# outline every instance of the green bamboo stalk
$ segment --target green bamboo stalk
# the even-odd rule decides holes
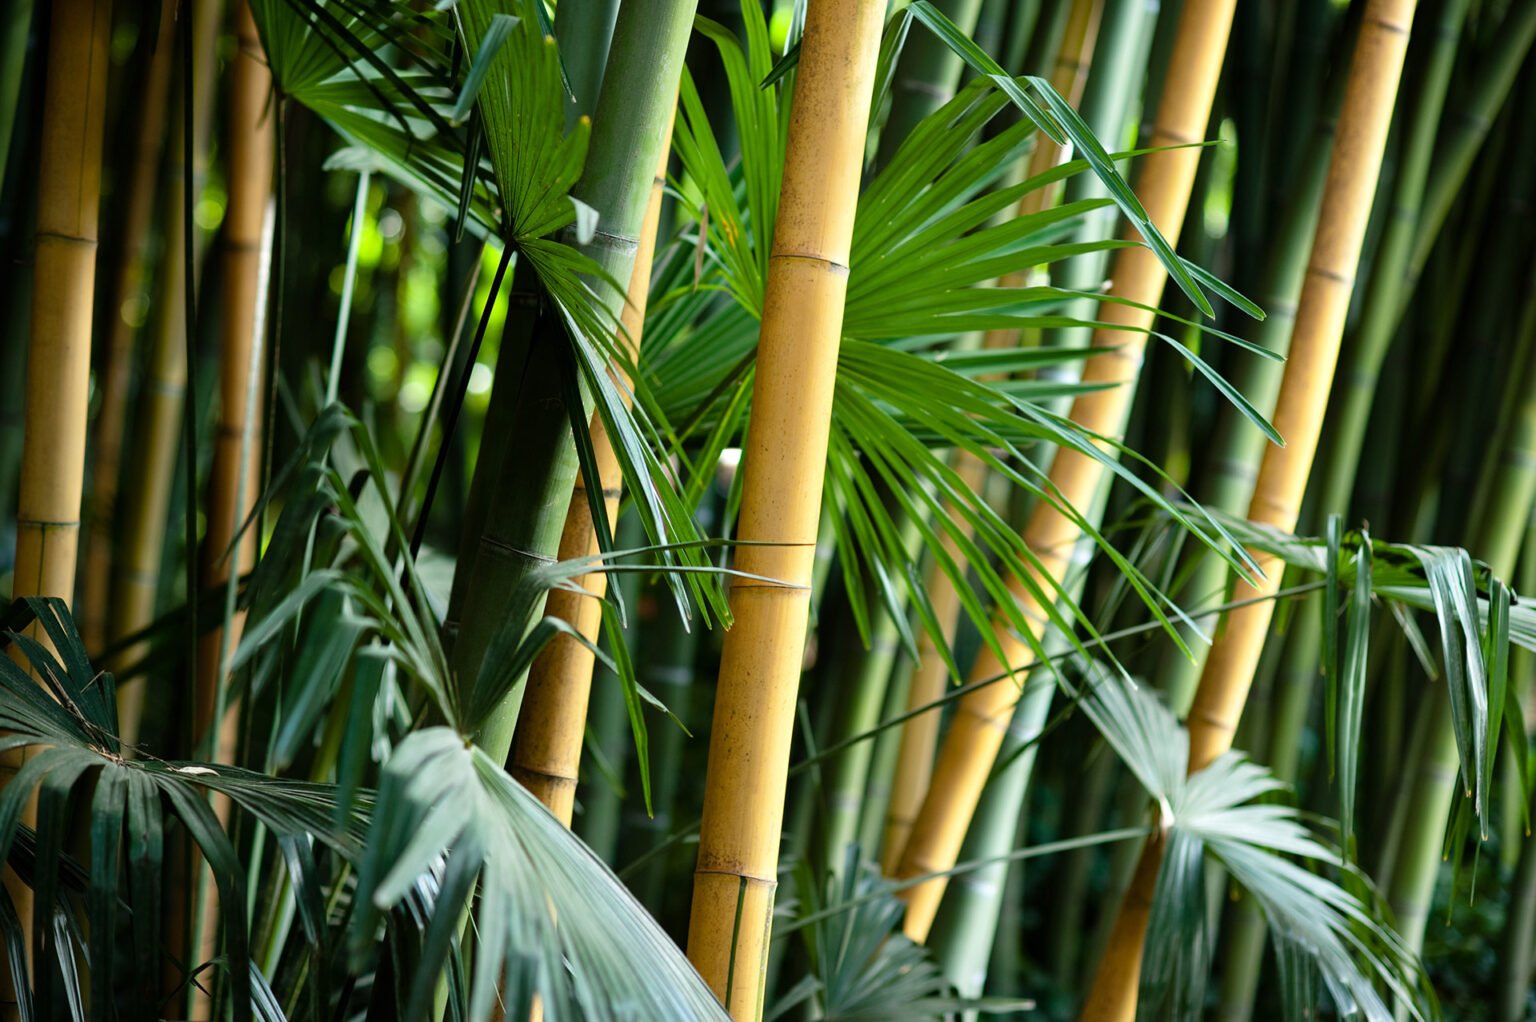
[[[843,695],[830,741],[837,742],[868,732],[878,725],[895,662],[900,649],[900,631],[892,613],[905,613],[904,600],[894,610],[883,605],[873,578],[866,584],[865,605],[880,608],[867,649],[853,642],[830,680]],[[857,839],[875,743],[863,740],[849,746],[825,765],[827,780],[822,827],[824,864],[834,872],[846,859],[846,846]],[[915,558],[920,535],[916,524],[908,518],[900,527],[903,547]]]
[[[1536,38],[1536,4],[1514,5],[1500,31],[1494,52],[1480,64],[1480,72],[1472,86],[1468,100],[1456,106],[1456,116],[1439,141],[1434,170],[1423,197],[1417,234],[1394,322],[1402,316],[1409,298],[1413,294],[1435,243],[1465,179],[1513,85]]]
[[[1422,712],[1428,717],[1426,745],[1413,778],[1408,803],[1413,806],[1387,891],[1404,944],[1417,953],[1422,947],[1424,931],[1441,863],[1441,851],[1445,822],[1455,797],[1458,757],[1451,721],[1449,699],[1437,690],[1429,693]],[[1536,294],[1528,290],[1516,350],[1524,353],[1525,372],[1509,380],[1519,398],[1518,416],[1502,449],[1492,453],[1483,470],[1495,477],[1491,499],[1469,535],[1470,547],[1498,577],[1510,579],[1536,498],[1536,356]]]
[[[638,681],[686,723],[698,719],[692,709],[695,660],[699,643],[698,630],[687,628],[667,592],[658,586],[643,593],[635,603],[638,642],[636,668]],[[650,733],[654,815],[647,815],[633,799],[622,838],[621,858],[629,862],[653,851],[670,835],[676,821],[687,818],[679,803],[686,735],[674,722],[653,715]],[[672,857],[664,854],[630,884],[637,898],[658,918],[669,900]]]
[[[595,108],[609,53],[619,7],[619,0],[563,0],[556,6],[554,29],[571,95],[567,110],[568,127],[583,115],[590,116]]]
[[[903,728],[891,727],[883,730],[874,738],[865,791],[862,800],[857,838],[860,847],[870,859],[880,849],[900,754]],[[904,712],[908,702],[915,664],[909,655],[899,655],[888,679],[884,704],[880,712],[880,721],[889,720]]]
[[[1272,245],[1257,300],[1267,313],[1252,338],[1257,344],[1283,355],[1288,350],[1312,239],[1315,233],[1325,177],[1332,148],[1338,103],[1342,96],[1341,81],[1318,113],[1300,168],[1291,182],[1290,200]],[[1243,419],[1230,404],[1224,404],[1218,415],[1214,448],[1203,468],[1196,496],[1205,506],[1241,515],[1249,501],[1267,439]],[[1181,717],[1188,711],[1210,645],[1186,629],[1186,644],[1194,656],[1187,656],[1169,644],[1157,675],[1171,706]],[[1284,364],[1245,356],[1238,367],[1236,386],[1266,416],[1275,408]],[[1196,607],[1216,602],[1227,585],[1228,569],[1218,558],[1201,554],[1185,588],[1186,602]],[[1327,23],[1312,26],[1314,31],[1327,32]]]
[[[455,669],[462,677],[477,674],[489,643],[503,622],[505,597],[528,572],[555,555],[578,466],[565,409],[554,407],[552,395],[560,394],[559,339],[552,335],[529,345],[526,367],[517,379],[498,379],[491,401],[512,407],[511,429],[502,435],[518,438],[497,457],[482,457],[475,471],[487,514],[471,559],[458,562],[470,570],[456,573],[451,608],[460,612],[452,656]],[[694,0],[631,0],[619,13],[597,110],[587,164],[573,194],[599,213],[600,232],[585,249],[612,280],[627,280],[633,263],[637,235],[675,99],[675,88],[696,6]],[[510,747],[523,687],[522,678],[483,725],[478,742],[492,758],[504,759]],[[615,319],[622,296],[604,287],[599,291]],[[530,627],[542,612],[542,603],[526,625]]]
[[[1049,949],[1049,969],[1057,985],[1064,989],[1075,989],[1081,978],[1081,961],[1085,935],[1084,917],[1095,856],[1075,853],[1064,858],[1054,892],[1053,928],[1058,932]],[[1102,749],[1088,760],[1071,806],[1063,815],[1063,837],[1068,839],[1084,836],[1098,831],[1107,814],[1116,778],[1124,776],[1116,757]]]
[[[1107,0],[1095,53],[1095,67],[1088,79],[1080,111],[1085,121],[1111,152],[1129,148],[1131,140],[1127,133],[1140,111],[1131,104],[1141,90],[1155,25],[1159,22],[1159,0]],[[1093,290],[1102,283],[1109,258],[1104,252],[1076,256],[1053,268],[1053,277],[1064,289]],[[1084,213],[1077,240],[1111,237],[1118,214],[1112,207]],[[1106,197],[1108,192],[1096,175],[1077,175],[1068,182],[1064,202]],[[1079,347],[1087,345],[1091,331],[1083,327],[1048,332],[1047,344],[1062,347]],[[1094,315],[1094,302],[1088,300],[1072,303],[1067,314],[1086,320]],[[1053,375],[1052,369],[1041,372],[1042,378]]]
[[[984,792],[961,853],[961,861],[997,857],[1014,848],[1022,806],[1030,784],[1038,750],[1037,740],[1045,727],[1055,689],[1055,678],[1048,670],[1032,672],[1025,681],[1025,692],[1016,705],[998,761],[1004,767],[994,773]],[[955,878],[948,887],[928,943],[945,974],[964,997],[979,997],[985,988],[1009,873],[1022,870],[1023,863],[997,862]]]

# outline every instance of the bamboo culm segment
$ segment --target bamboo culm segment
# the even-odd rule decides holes
[[[942,745],[929,790],[897,870],[899,880],[952,867],[1004,738],[1020,686],[1000,684],[984,687],[962,699]],[[1200,140],[1204,135],[1232,21],[1236,0],[1191,0],[1182,11],[1172,62],[1149,146],[1172,146]],[[1117,385],[1080,395],[1072,403],[1071,418],[1084,429],[1117,438],[1124,429],[1142,356],[1152,314],[1120,304],[1105,304],[1093,344],[1112,348],[1085,363],[1084,381]],[[1199,158],[1197,149],[1181,148],[1150,154],[1142,163],[1137,190],[1151,218],[1174,245],[1183,222]],[[1024,540],[1038,558],[1036,587],[1047,593],[1064,578],[1080,526],[1053,502],[1038,503],[1025,529]],[[1149,306],[1157,305],[1167,274],[1148,248],[1121,249],[1114,262],[1112,295]],[[1105,475],[1101,464],[1084,453],[1060,450],[1049,474],[1061,504],[1084,508],[1091,503]],[[925,940],[946,884],[939,877],[907,889],[906,935],[917,941]],[[985,647],[968,675],[972,681],[993,677],[1033,658],[1030,646],[1004,626],[997,628],[1007,663]],[[1012,579],[1009,590],[1025,618],[1044,621],[1044,609],[1023,580]]]
[[[1356,270],[1389,129],[1415,5],[1414,0],[1370,0],[1356,44],[1315,234],[1274,421],[1287,446],[1266,448],[1249,508],[1248,519],[1286,531],[1293,530],[1318,442]],[[1281,567],[1277,560],[1260,558],[1264,575],[1254,586],[1238,580],[1234,600],[1257,599],[1232,611],[1224,631],[1209,653],[1188,721],[1190,738],[1189,771],[1197,772],[1229,749],[1256,668],[1273,610],[1272,596],[1280,585]],[[1119,911],[1112,936],[1089,996],[1084,1019],[1130,1021],[1136,1010],[1141,950],[1148,922],[1143,906],[1151,901],[1158,869],[1138,868]]]
[[[512,773],[568,827],[571,822],[595,658],[590,649],[569,635],[557,635],[535,661],[528,679],[510,762]],[[626,302],[621,318],[620,344],[628,346],[631,357],[639,352],[670,147],[663,146],[641,229]],[[567,622],[589,641],[595,642],[601,626],[601,601],[609,585],[606,573],[594,572],[571,580],[586,592],[551,591],[544,612]],[[564,560],[595,555],[600,551],[583,476],[578,473],[560,540],[557,558]],[[622,482],[621,470],[601,416],[593,413],[589,429],[599,476],[598,481],[609,521],[616,521]],[[617,368],[614,373],[627,402],[629,398],[628,379]]]
[[[241,0],[232,12],[238,47],[231,65],[226,135],[229,167],[229,197],[224,221],[222,318],[220,329],[219,406],[213,463],[210,472],[206,531],[202,555],[205,592],[224,594],[231,579],[248,573],[256,562],[258,536],[251,528],[231,551],[237,530],[256,503],[261,481],[261,334],[265,316],[261,307],[265,226],[271,205],[275,141],[274,118],[268,107],[272,81],[247,1]],[[214,762],[232,763],[239,732],[238,710],[223,705],[223,669],[243,630],[244,612],[227,615],[226,624],[204,634],[199,643],[193,719],[195,741],[205,742]],[[193,919],[197,946],[190,951],[198,962],[210,960],[218,954],[218,898],[206,868],[198,858],[194,870],[201,893],[201,914]],[[189,994],[191,1018],[207,1015],[212,1009],[207,992],[199,986]],[[225,820],[232,809],[227,799],[217,798],[213,808]]]
[[[1318,443],[1359,258],[1391,120],[1415,6],[1414,0],[1372,0],[1366,11],[1351,68],[1319,218],[1274,421],[1287,446],[1267,448],[1249,508],[1249,520],[1286,531],[1293,530]],[[1239,580],[1234,600],[1259,599],[1230,613],[1224,634],[1211,650],[1189,718],[1191,772],[1201,769],[1229,748],[1273,612],[1273,602],[1262,598],[1278,590],[1281,574],[1278,562],[1258,560],[1266,575],[1253,587]]]
[[[884,6],[882,0],[810,0],[792,103],[784,174],[766,288],[737,534],[745,542],[765,544],[738,547],[737,569],[781,584],[738,580],[731,589],[733,624],[726,636],[717,689],[688,941],[688,956],[737,1020],[760,1019],[793,719],[805,637],[852,231]]]
[[[38,182],[36,243],[23,450],[17,521],[17,545],[12,597],[43,596],[73,601],[86,440],[92,320],[111,11],[110,0],[57,0],[52,7]]]

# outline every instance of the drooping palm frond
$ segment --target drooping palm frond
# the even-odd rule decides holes
[[[19,647],[34,678],[10,656],[0,657],[0,748],[35,750],[0,795],[0,856],[21,867],[16,847],[24,805],[36,793],[37,823],[30,861],[22,872],[31,879],[38,904],[59,907],[35,917],[31,943],[38,970],[30,998],[37,1018],[57,1018],[54,996],[60,986],[72,1002],[80,996],[75,951],[62,936],[60,915],[73,927],[81,917],[89,921],[89,980],[95,1017],[104,1017],[116,997],[120,908],[126,908],[135,968],[141,977],[159,976],[163,936],[161,901],[168,853],[167,823],[179,820],[212,868],[219,887],[224,980],[236,1020],[253,1017],[245,868],[206,798],[211,791],[222,794],[281,838],[315,839],[345,858],[361,852],[362,824],[371,799],[361,798],[353,812],[336,822],[331,788],[280,779],[227,766],[126,758],[116,734],[115,691],[111,674],[94,671],[63,602],[28,599],[24,606],[42,625],[52,649],[12,630],[5,638]],[[65,844],[69,800],[90,790],[90,879],[85,897],[67,897],[59,885],[68,872]],[[130,1018],[158,1018],[153,984],[121,978],[136,991],[121,1013]],[[7,933],[8,952],[17,953],[12,939],[24,935]],[[18,987],[26,987],[19,973],[12,972]]]
[[[1369,886],[1363,874],[1349,868],[1343,884],[1327,875],[1339,862],[1341,853],[1309,832],[1296,808],[1260,797],[1284,788],[1266,769],[1233,752],[1187,777],[1188,737],[1173,715],[1150,691],[1132,686],[1101,666],[1086,664],[1087,680],[1076,694],[1085,713],[1156,804],[1166,846],[1148,930],[1138,1018],[1195,1019],[1202,1016],[1211,947],[1205,894],[1207,857],[1225,868],[1233,881],[1254,898],[1268,920],[1292,995],[1317,988],[1307,977],[1319,979],[1340,1012],[1379,1021],[1393,1018],[1390,1000],[1409,1005],[1416,1019],[1438,1012],[1414,956],[1383,920],[1383,908],[1353,892]],[[1316,1001],[1290,996],[1283,1007],[1286,1018],[1315,1018]],[[1384,1001],[1377,984],[1392,996]]]
[[[1536,608],[1515,599],[1503,582],[1461,548],[1387,542],[1362,530],[1345,531],[1335,518],[1326,537],[1296,537],[1228,515],[1216,515],[1242,544],[1325,580],[1323,668],[1328,687],[1330,751],[1338,772],[1346,835],[1353,815],[1355,777],[1361,741],[1360,727],[1374,604],[1383,603],[1399,625],[1430,679],[1444,679],[1451,702],[1452,722],[1460,759],[1460,787],[1472,797],[1458,801],[1456,833],[1464,833],[1471,820],[1476,819],[1486,837],[1496,755],[1502,746],[1511,751],[1524,795],[1531,787],[1529,742],[1514,687],[1508,683],[1508,650],[1512,644],[1536,650]],[[1415,619],[1414,611],[1433,613],[1442,656],[1435,658]]]
[[[398,905],[422,875],[435,870],[441,874],[417,969],[405,985],[404,1017],[426,1016],[446,959],[472,895],[476,897],[474,978],[465,998],[469,1019],[527,1015],[537,993],[548,1019],[618,1017],[722,1020],[726,1014],[674,944],[599,860],[496,763],[449,728],[429,728],[411,734],[386,765],[366,851],[359,867],[359,910],[351,929],[354,953],[364,958],[372,951],[382,912]]]
[[[25,996],[36,1017],[55,1018],[55,987],[81,1001],[70,932],[89,933],[91,1004],[113,1004],[119,920],[131,929],[139,974],[158,976],[162,944],[161,896],[167,865],[167,824],[179,820],[207,858],[219,883],[223,973],[235,1018],[274,1017],[270,986],[250,958],[246,875],[241,856],[207,802],[209,792],[225,796],[275,835],[307,928],[341,927],[349,933],[353,973],[372,973],[383,950],[376,940],[382,913],[408,902],[409,937],[416,971],[403,981],[410,1016],[424,1018],[450,955],[457,955],[460,924],[477,885],[475,968],[469,988],[456,993],[473,1019],[489,1018],[503,997],[509,1009],[539,996],[549,1018],[604,1017],[723,1019],[724,1012],[673,943],[597,858],[506,773],[451,727],[418,729],[389,752],[379,793],[292,781],[223,765],[126,758],[116,735],[112,676],[93,672],[61,602],[27,602],[59,654],[12,631],[41,687],[10,657],[0,657],[0,749],[37,749],[0,796],[0,854],[34,885],[39,905],[59,905],[59,914],[40,913],[30,941],[49,970]],[[328,924],[321,904],[328,895],[307,848],[317,841],[359,877],[350,915]],[[64,851],[67,803],[92,780],[90,871],[68,890],[72,868]],[[119,1009],[128,1018],[156,1018],[152,984],[140,984],[137,1005]],[[22,809],[35,790],[39,798],[35,841],[19,824]],[[508,652],[512,660],[528,659],[545,637],[535,633]],[[0,918],[8,954],[15,956],[26,936]],[[259,645],[267,644],[291,615],[264,618]],[[470,691],[465,707],[495,699]],[[339,588],[335,572],[310,575]]]

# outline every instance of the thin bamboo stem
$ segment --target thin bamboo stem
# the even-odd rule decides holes
[[[159,266],[160,293],[155,305],[148,371],[132,430],[136,456],[131,502],[125,501],[120,547],[114,558],[109,637],[115,641],[144,629],[154,619],[164,544],[169,529],[168,514],[181,448],[179,440],[187,375],[186,320],[187,253],[181,241],[184,233],[184,188],[199,194],[205,177],[214,98],[215,45],[219,23],[211,12],[193,19],[200,38],[194,41],[192,166],[188,175],[181,118],[177,117],[172,134],[162,231],[167,240]],[[137,743],[146,684],[141,676],[119,684],[117,690],[120,736],[128,746]],[[118,663],[136,663],[148,652],[148,643],[139,643],[123,652]],[[194,288],[200,278],[203,261],[200,248],[190,254]],[[98,457],[96,472],[106,471]]]
[[[230,68],[230,104],[226,124],[230,192],[223,227],[223,294],[221,302],[219,396],[214,453],[209,479],[207,525],[203,550],[205,591],[222,593],[231,575],[244,575],[254,566],[259,538],[249,530],[226,559],[236,532],[257,499],[260,482],[261,407],[258,386],[252,387],[252,351],[262,343],[256,334],[263,317],[258,305],[263,229],[272,194],[275,138],[268,102],[272,82],[247,2],[240,0],[233,13],[238,49]],[[220,736],[212,747],[215,761],[228,761],[235,734],[229,719],[215,720],[216,694],[223,685],[224,649],[234,649],[243,626],[244,614],[239,611],[227,619],[227,629],[217,628],[204,635],[199,646],[194,738],[206,742],[210,728],[219,728]]]
[[[558,635],[535,661],[528,679],[510,760],[510,771],[568,827],[571,822],[595,658],[590,649],[572,636]],[[670,147],[663,146],[639,234],[637,251],[621,321],[619,344],[632,361],[639,353]],[[606,573],[596,571],[571,580],[585,592],[551,591],[544,612],[570,624],[589,642],[595,642],[602,623],[601,602],[609,585]],[[600,551],[584,476],[577,474],[556,557],[563,560],[593,556]],[[610,438],[599,414],[593,413],[589,428],[602,498],[609,522],[616,522],[623,477]],[[629,379],[617,366],[613,373],[626,402],[630,400]]]
[[[261,477],[262,422],[261,387],[265,230],[271,204],[276,138],[269,103],[272,81],[247,1],[238,0],[233,12],[237,50],[230,67],[229,105],[226,123],[229,193],[223,228],[223,288],[220,331],[219,401],[203,551],[203,583],[207,592],[228,592],[233,579],[249,572],[256,562],[259,540],[255,530],[247,530],[234,547],[236,532],[257,501]],[[242,632],[245,614],[228,603],[222,625],[205,633],[199,640],[193,710],[193,740],[205,744],[213,762],[232,762],[239,735],[239,707],[226,705],[224,670]],[[216,957],[218,899],[203,861],[193,857],[197,896],[192,921],[192,961],[200,963]],[[188,993],[191,1017],[201,1017],[213,1010],[210,997],[200,985]],[[213,805],[222,820],[228,818],[230,803],[218,798]]]
[[[1459,758],[1449,699],[1441,692],[1432,690],[1420,712],[1428,718],[1425,749],[1420,755],[1405,804],[1412,807],[1392,870],[1387,896],[1397,922],[1397,931],[1411,950],[1420,951],[1442,859],[1444,823],[1457,797]],[[1536,499],[1536,349],[1536,298],[1527,300],[1518,330],[1517,349],[1524,354],[1524,374],[1509,383],[1519,402],[1505,443],[1484,462],[1483,471],[1491,482],[1490,497],[1472,528],[1469,544],[1497,578],[1511,579]]]
[[[142,103],[134,157],[129,175],[116,277],[109,298],[105,371],[101,375],[101,400],[95,423],[91,474],[92,489],[85,541],[86,548],[79,621],[87,650],[100,651],[109,632],[108,607],[114,555],[113,530],[118,519],[117,504],[135,338],[140,315],[132,310],[141,305],[160,161],[164,141],[176,22],[176,0],[162,0],[157,38],[142,83]]]
[[[1351,293],[1389,130],[1416,0],[1370,0],[1356,45],[1288,361],[1279,394],[1275,424],[1288,446],[1267,448],[1249,508],[1249,519],[1289,532],[1294,528],[1319,437]],[[1203,768],[1229,748],[1256,669],[1273,611],[1273,600],[1262,600],[1234,610],[1208,658],[1189,718],[1191,773]],[[1138,867],[1084,1011],[1085,1020],[1131,1020],[1134,1016],[1146,919],[1142,906],[1150,902],[1158,871],[1156,862],[1149,868]],[[1282,568],[1275,558],[1258,558],[1265,575],[1254,586],[1239,580],[1235,599],[1261,598],[1278,592]]]
[[[884,6],[880,0],[814,0],[809,4],[790,116],[785,168],[764,303],[737,535],[751,545],[738,548],[737,569],[778,583],[735,581],[730,594],[734,623],[726,636],[717,690],[688,943],[689,958],[737,1019],[760,1019],[795,702],[804,644],[852,231]]]
[[[948,869],[954,862],[1005,734],[1019,693],[1017,686],[998,685],[979,690],[962,700],[939,754],[932,782],[896,874],[900,880]],[[1235,6],[1232,0],[1192,0],[1183,10],[1168,82],[1150,145],[1171,146],[1199,140],[1205,132]],[[1110,303],[1100,316],[1108,325],[1096,334],[1096,343],[1113,348],[1087,361],[1083,377],[1091,383],[1119,384],[1078,396],[1072,405],[1072,419],[1085,429],[1113,438],[1123,432],[1145,343],[1141,330],[1151,325],[1152,314]],[[1198,163],[1199,150],[1181,147],[1151,154],[1142,165],[1138,187],[1149,215],[1176,245]],[[1039,503],[1025,528],[1024,539],[1038,557],[1042,591],[1065,576],[1079,532],[1078,523],[1049,502]],[[1137,247],[1120,250],[1115,261],[1113,295],[1149,306],[1157,305],[1167,274],[1148,249]],[[1061,450],[1049,476],[1062,504],[1084,508],[1092,502],[1105,476],[1101,463],[1085,454]],[[909,938],[925,940],[946,883],[941,877],[903,891],[908,907],[904,928]],[[1005,657],[985,648],[971,668],[971,679],[1007,673],[1009,664],[1033,659],[1029,645],[1005,627],[997,628]],[[1013,579],[1009,591],[1025,617],[1043,622],[1044,610],[1022,580]]]

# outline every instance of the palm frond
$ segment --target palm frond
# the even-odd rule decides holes
[[[1165,1019],[1200,1018],[1212,944],[1204,896],[1206,857],[1224,867],[1234,882],[1255,898],[1293,971],[1302,967],[1318,976],[1340,1012],[1379,1021],[1393,1018],[1392,1008],[1377,990],[1378,983],[1418,1018],[1437,1013],[1416,959],[1385,921],[1382,906],[1364,900],[1327,874],[1340,861],[1340,853],[1310,833],[1295,807],[1260,798],[1284,787],[1265,769],[1233,751],[1201,771],[1186,777],[1188,737],[1173,715],[1151,692],[1131,686],[1102,666],[1088,664],[1087,682],[1075,694],[1088,717],[1157,804],[1167,844],[1148,930],[1139,1017]],[[1311,1002],[1286,1005],[1287,1018],[1312,1018],[1318,1006]],[[1349,887],[1368,886],[1367,877],[1345,866]]]

